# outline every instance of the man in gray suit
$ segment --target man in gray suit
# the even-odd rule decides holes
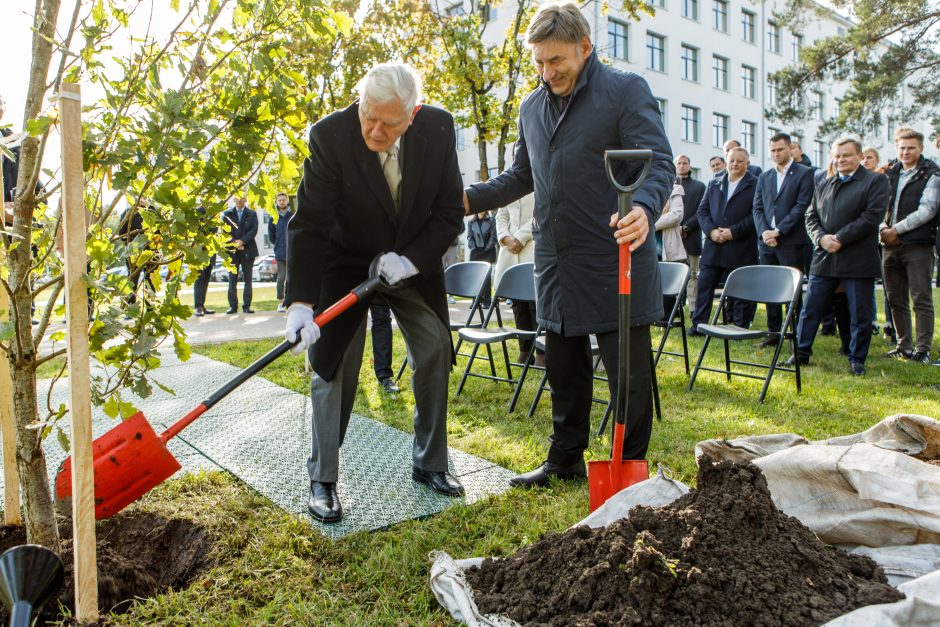
[[[448,471],[446,420],[449,372],[454,360],[441,258],[462,227],[462,180],[457,162],[455,128],[452,116],[444,110],[420,104],[420,79],[411,67],[401,64],[383,64],[373,67],[359,85],[359,101],[314,123],[309,136],[310,156],[305,160],[297,211],[288,228],[288,275],[284,301],[288,308],[285,337],[291,342],[300,337],[295,353],[309,347],[312,365],[313,443],[308,468],[311,483],[308,509],[312,517],[325,523],[339,521],[343,514],[336,487],[339,476],[339,454],[356,394],[366,331],[366,315],[371,299],[367,298],[327,325],[322,332],[313,321],[315,311],[322,311],[369,277],[370,262],[381,253],[377,271],[393,289],[384,294],[410,349],[415,400],[412,479],[444,495],[459,496],[465,490]]]

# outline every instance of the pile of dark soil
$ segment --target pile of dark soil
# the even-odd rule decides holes
[[[152,597],[169,590],[182,588],[210,566],[212,542],[208,533],[194,522],[180,519],[169,519],[153,513],[133,511],[97,523],[98,600],[101,613],[127,611],[134,599]],[[60,525],[63,552],[61,557],[65,566],[65,583],[58,597],[46,603],[38,616],[38,625],[59,619],[58,602],[74,613],[74,596],[72,542],[72,530],[70,521],[62,521]],[[25,528],[17,526],[1,526],[0,531],[0,552],[26,542]],[[4,624],[7,620],[6,612],[0,606],[0,623]]]
[[[897,601],[904,596],[886,583],[882,569],[867,557],[850,555],[825,544],[796,519],[782,513],[773,505],[763,473],[753,464],[714,463],[703,458],[699,468],[698,488],[664,508],[635,507],[626,519],[601,529],[580,527],[561,533],[550,533],[510,558],[484,561],[480,567],[465,572],[481,613],[504,615],[524,625],[581,626],[632,625],[817,625],[862,606]]]

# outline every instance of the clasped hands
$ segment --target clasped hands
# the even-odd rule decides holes
[[[778,246],[778,239],[780,235],[779,230],[773,229],[765,230],[762,234],[762,239],[765,245],[772,248]]]
[[[842,245],[837,236],[829,234],[826,234],[821,237],[819,241],[819,246],[830,253],[836,253],[841,249]]]
[[[881,243],[886,246],[896,246],[900,244],[899,234],[896,229],[885,226],[881,228],[879,235]]]
[[[720,244],[733,240],[733,235],[731,229],[722,227],[710,230],[709,237],[713,242]]]
[[[505,235],[500,241],[501,245],[513,254],[519,254],[523,250],[524,246],[518,239],[511,235]]]

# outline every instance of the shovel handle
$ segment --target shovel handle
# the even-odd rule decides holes
[[[165,443],[174,437],[204,413],[247,380],[252,377],[293,347],[300,340],[299,336],[294,342],[285,341],[281,343],[247,367],[208,398],[171,426],[159,437]],[[319,326],[325,325],[356,303],[361,301],[378,288],[381,282],[380,277],[373,277],[354,288],[351,292],[316,316],[313,321]]]

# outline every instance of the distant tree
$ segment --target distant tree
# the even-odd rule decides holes
[[[849,87],[834,116],[822,125],[821,132],[827,134],[848,131],[864,135],[877,130],[884,124],[886,115],[901,120],[912,120],[928,116],[935,128],[940,128],[940,110],[936,107],[940,99],[940,28],[940,4],[935,0],[832,0],[832,9],[849,15],[855,22],[843,34],[824,38],[802,49],[799,62],[773,75],[778,87],[779,104],[768,111],[768,115],[786,123],[807,119],[812,113],[811,90],[825,91],[833,82],[845,82]],[[778,17],[795,32],[802,32],[805,25],[830,11],[811,0],[790,0],[785,12]],[[910,84],[912,98],[903,98],[903,85]]]

